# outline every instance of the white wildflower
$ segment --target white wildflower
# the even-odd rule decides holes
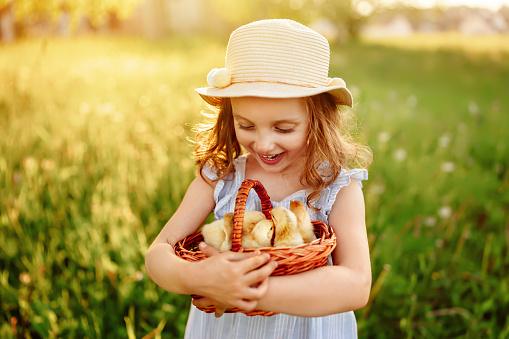
[[[405,149],[399,148],[394,152],[393,156],[396,161],[400,162],[404,161],[407,157],[407,152]]]
[[[469,108],[468,108],[471,115],[474,116],[474,117],[479,115],[480,111],[478,104],[474,101],[471,101],[469,104]]]
[[[53,160],[49,159],[43,159],[41,162],[41,168],[47,171],[50,171],[55,168],[55,162]]]
[[[445,133],[439,138],[438,143],[440,147],[445,148],[449,147],[451,141],[451,137],[450,133]]]
[[[446,173],[451,173],[455,171],[455,164],[452,162],[443,162],[441,165],[441,170]]]
[[[38,165],[36,160],[35,159],[35,158],[28,156],[30,157],[25,157],[22,162],[23,163],[23,167],[28,171],[36,169]]]
[[[381,184],[374,184],[370,186],[373,193],[377,195],[380,195],[384,193],[385,191],[385,185]]]
[[[436,239],[435,244],[436,247],[438,248],[442,248],[444,244],[444,240],[442,239]]]
[[[391,137],[391,135],[387,132],[382,132],[378,134],[378,141],[381,143],[385,143],[389,141]]]
[[[442,219],[449,218],[452,214],[452,208],[449,206],[443,206],[438,210],[438,214]]]
[[[416,96],[415,95],[411,95],[411,96],[407,98],[407,105],[411,107],[416,107],[418,103],[418,100]]]
[[[432,227],[436,225],[436,218],[432,216],[428,216],[424,218],[424,225],[426,225],[428,227]]]

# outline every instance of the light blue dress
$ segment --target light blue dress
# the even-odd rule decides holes
[[[282,314],[267,317],[261,316],[247,316],[241,313],[225,313],[221,318],[215,318],[214,314],[202,312],[192,305],[187,324],[185,338],[190,339],[216,338],[255,339],[285,338],[290,339],[309,338],[324,339],[357,338],[357,325],[353,311],[321,317],[311,318]],[[214,211],[215,219],[221,219],[226,214],[234,211],[235,199],[245,175],[246,156],[245,155],[234,160],[236,172],[228,178],[233,180],[218,180],[214,192],[214,199],[216,203]],[[311,220],[316,220],[326,223],[337,194],[340,189],[350,183],[352,177],[362,186],[361,180],[367,180],[368,174],[366,169],[354,169],[349,171],[343,170],[335,182],[323,190],[318,201],[315,205],[320,211],[308,210]],[[273,207],[282,205],[289,209],[290,200],[299,200],[305,203],[310,190],[300,190],[278,202],[271,201]],[[246,203],[246,210],[261,210],[260,201],[255,191],[251,190]],[[211,179],[217,179],[216,174],[209,168],[204,168],[204,174]]]

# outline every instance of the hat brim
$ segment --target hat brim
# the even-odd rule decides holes
[[[194,89],[208,104],[216,105],[220,102],[219,98],[236,97],[247,97],[251,96],[255,97],[276,98],[295,98],[311,96],[327,92],[331,94],[339,105],[353,106],[353,100],[350,91],[344,86],[333,86],[311,87],[306,87],[286,84],[265,82],[246,82],[242,83],[235,83],[223,88],[205,87]]]

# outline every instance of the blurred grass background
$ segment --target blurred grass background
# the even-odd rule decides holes
[[[23,40],[0,49],[0,337],[182,338],[191,298],[172,295],[155,286],[144,274],[144,254],[153,239],[175,210],[195,172],[189,143],[190,125],[199,122],[203,103],[193,88],[206,85],[205,76],[210,69],[224,64],[225,40],[201,37],[148,41],[134,38],[82,37],[71,40],[51,39]],[[373,272],[373,288],[368,306],[356,312],[361,338],[440,337],[509,338],[509,139],[509,36],[462,39],[453,35],[426,36],[332,45],[331,75],[343,77],[355,96],[359,137],[373,148],[375,158],[364,190]]]

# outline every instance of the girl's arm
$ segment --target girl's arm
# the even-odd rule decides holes
[[[299,274],[287,276],[270,277],[268,291],[258,303],[257,308],[272,311],[300,316],[310,317],[323,316],[341,312],[359,309],[365,306],[368,300],[371,286],[371,272],[369,252],[365,222],[364,201],[362,191],[357,182],[353,181],[348,186],[344,187],[339,191],[331,212],[329,216],[329,225],[335,229],[337,237],[337,246],[332,254],[334,265],[319,268]],[[195,300],[194,304],[200,306],[206,306],[215,302],[210,300]]]
[[[158,235],[148,250],[145,259],[146,274],[159,286],[170,292],[180,294],[196,294],[215,299],[223,303],[248,310],[252,309],[267,290],[268,286],[268,277],[275,268],[275,264],[269,261],[269,257],[265,255],[250,255],[242,253],[225,252],[199,262],[188,262],[176,256],[173,247],[179,241],[198,230],[215,206],[213,195],[213,188],[198,175],[188,189],[180,206]]]

